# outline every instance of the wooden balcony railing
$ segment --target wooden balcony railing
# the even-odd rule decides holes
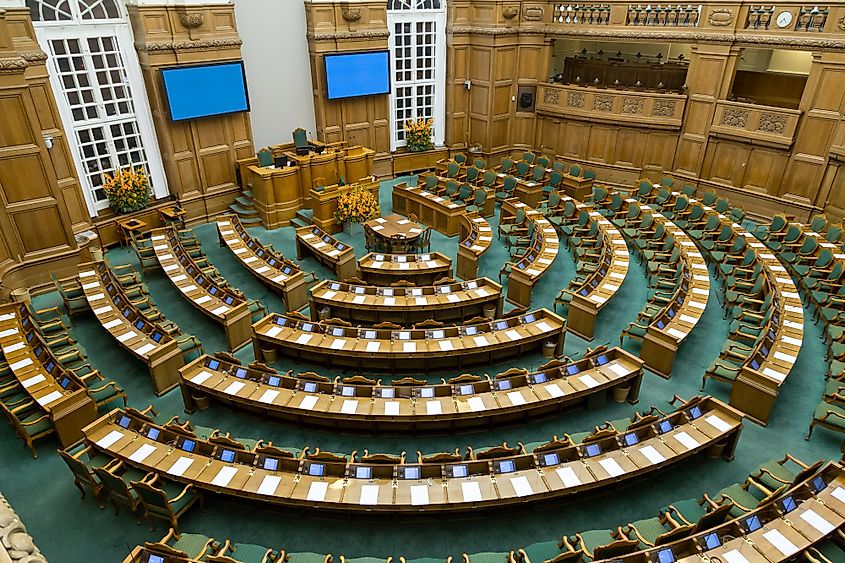
[[[537,111],[542,114],[601,122],[634,124],[643,127],[663,129],[680,129],[687,97],[685,95],[650,91],[620,90],[605,88],[583,86],[548,84],[541,84],[538,89]]]
[[[712,135],[753,142],[759,144],[783,148],[789,148],[793,142],[801,111],[792,109],[728,101],[720,101],[716,103],[716,108],[710,130]]]

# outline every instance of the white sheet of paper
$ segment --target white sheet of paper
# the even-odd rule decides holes
[[[330,348],[334,350],[342,350],[347,340],[343,339],[334,339],[331,344]]]
[[[108,330],[113,328],[121,324],[122,324],[122,320],[118,318],[119,319],[114,319],[103,324],[102,326],[106,329]]]
[[[467,400],[468,407],[469,406],[471,411],[478,412],[486,410],[483,400],[479,397],[472,397]]]
[[[385,414],[387,416],[398,416],[400,412],[400,403],[397,401],[387,401],[384,406]]]
[[[428,486],[426,485],[412,485],[410,488],[411,504],[415,506],[423,505],[427,505],[431,502],[429,501]]]
[[[837,487],[831,492],[832,496],[841,502],[845,503],[845,490],[841,487]]]
[[[43,396],[36,400],[40,405],[45,407],[62,398],[63,394],[59,391],[54,391],[44,396]]]
[[[482,498],[479,483],[475,481],[469,481],[461,483],[462,494],[464,502],[477,502],[482,500]]]
[[[516,495],[519,497],[531,496],[534,492],[532,488],[530,483],[526,477],[522,476],[518,476],[511,479],[511,485],[512,485]]]
[[[578,486],[581,484],[580,480],[574,470],[570,467],[562,467],[555,470],[557,474],[562,481],[565,487],[573,487]]]
[[[536,327],[543,332],[548,332],[552,330],[552,328],[549,324],[544,321],[543,321],[536,324]]]
[[[520,391],[512,391],[507,393],[508,398],[513,405],[523,405],[527,402]]]
[[[589,388],[593,388],[598,386],[599,382],[589,374],[585,374],[578,377],[579,381],[585,385]]]
[[[731,425],[724,421],[716,415],[709,415],[703,420],[721,432],[726,432],[731,429]]]
[[[282,330],[282,328],[278,326],[273,326],[264,333],[264,335],[270,338],[275,338]]]
[[[606,458],[599,461],[599,463],[611,477],[616,477],[625,473],[619,464],[614,459],[610,458]]]
[[[374,505],[378,504],[379,485],[371,484],[366,484],[361,487],[361,492],[359,502],[359,504],[364,505]]]
[[[341,412],[345,414],[355,414],[357,410],[358,401],[353,399],[347,399],[346,401],[345,399],[341,408]]]
[[[259,495],[273,496],[278,486],[281,481],[281,476],[275,475],[266,475],[263,480],[257,491]]]
[[[544,389],[554,398],[558,398],[564,396],[563,390],[555,383],[545,385]]]
[[[800,515],[800,518],[809,524],[818,531],[823,534],[826,535],[835,529],[835,526],[819,515],[810,508]]]
[[[674,435],[674,437],[678,442],[689,450],[691,450],[699,446],[699,443],[688,434],[682,431]]]
[[[212,376],[212,373],[208,371],[203,371],[191,378],[192,382],[198,385],[201,385]]]
[[[11,364],[9,366],[13,372],[17,371],[23,368],[33,364],[33,360],[28,357]]]
[[[131,330],[118,336],[115,338],[120,342],[124,342],[132,338],[138,336],[136,335],[138,334]]]
[[[487,339],[484,335],[479,335],[481,336],[475,336],[474,339],[475,345],[481,347],[490,345]]]
[[[112,307],[107,305],[107,306],[102,307],[94,309],[93,308],[93,313],[97,316],[101,315],[107,312],[112,311]],[[1,337],[3,335],[1,334],[0,334]]]
[[[137,354],[142,356],[146,354],[152,350],[156,348],[156,345],[151,343],[148,343],[134,350]]]
[[[123,437],[123,433],[112,429],[112,431],[95,443],[103,449],[107,449]]]
[[[295,342],[300,345],[302,345],[306,344],[311,340],[312,336],[311,334],[301,334],[296,340]]]
[[[451,340],[442,340],[438,342],[439,348],[440,346],[441,351],[450,351],[454,349],[454,348],[453,344]]]
[[[789,557],[797,552],[800,549],[796,546],[777,529],[773,529],[764,533],[763,536],[766,540],[785,556]]]
[[[219,471],[212,481],[211,484],[215,486],[224,487],[228,486],[232,479],[238,472],[238,468],[230,466],[223,466]]]
[[[615,374],[620,377],[624,377],[630,373],[628,369],[616,362],[614,362],[606,365],[607,368],[609,369]]]
[[[416,343],[414,342],[404,342],[403,345],[403,352],[408,353],[416,352]]]
[[[518,331],[512,329],[505,331],[505,335],[511,340],[514,341],[520,339],[521,337]]]
[[[269,389],[264,391],[264,392],[258,400],[259,402],[264,403],[271,403],[277,398],[280,393],[279,391]]]
[[[653,464],[657,464],[661,463],[665,461],[665,457],[651,445],[640,448],[639,452],[645,457]]]
[[[372,341],[367,343],[366,350],[368,352],[378,352],[380,348],[380,342],[376,342]]]
[[[185,456],[181,456],[167,471],[167,473],[176,476],[182,476],[187,469],[193,464],[194,458],[189,457]]]
[[[440,401],[436,400],[430,400],[426,402],[426,409],[428,415],[437,415],[442,414],[442,407]]]
[[[46,377],[42,374],[38,374],[25,380],[20,383],[26,389],[33,386],[46,380]]]
[[[308,395],[303,397],[300,403],[299,408],[306,410],[312,410],[318,401],[318,397],[312,395]]]
[[[324,481],[316,481],[311,483],[307,496],[307,501],[323,501],[325,498],[328,486],[328,482]]]
[[[738,550],[734,549],[722,554],[721,558],[725,560],[726,563],[749,563],[748,559],[743,556]]]
[[[129,456],[129,460],[137,463],[141,463],[154,452],[156,451],[156,447],[151,444],[143,444],[132,454]]]
[[[234,381],[227,386],[224,390],[224,393],[231,395],[236,395],[240,390],[244,388],[246,384],[240,381]]]

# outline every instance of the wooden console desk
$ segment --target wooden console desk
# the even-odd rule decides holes
[[[524,307],[530,306],[533,288],[540,280],[551,266],[557,256],[559,249],[559,238],[556,230],[550,222],[540,213],[514,198],[503,201],[500,210],[500,222],[508,223],[505,219],[514,216],[518,209],[523,209],[526,215],[527,221],[535,222],[535,230],[534,241],[530,249],[525,253],[523,258],[514,263],[508,276],[508,285],[507,300]]]
[[[388,285],[401,280],[405,280],[419,286],[432,285],[438,280],[444,277],[452,277],[451,259],[439,252],[419,254],[392,254],[368,253],[359,260],[358,267],[362,279],[372,285]]]
[[[489,249],[493,235],[492,230],[487,220],[476,213],[466,213],[461,218],[461,225],[460,240],[458,247],[456,273],[461,278],[467,280],[477,278],[478,270],[478,262],[481,256]]]
[[[306,226],[296,229],[296,239],[297,259],[301,260],[305,256],[311,255],[321,263],[334,270],[338,280],[348,279],[357,275],[357,267],[354,249],[350,246],[339,241],[323,230],[316,226]]]

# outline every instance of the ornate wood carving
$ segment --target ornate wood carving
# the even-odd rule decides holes
[[[711,25],[721,27],[728,26],[732,24],[734,20],[733,14],[730,9],[722,8],[711,10],[708,19],[708,21]]]
[[[202,13],[196,12],[191,13],[179,13],[179,21],[182,26],[189,29],[201,27],[204,21],[204,17]]]
[[[639,98],[623,98],[623,107],[622,109],[623,113],[633,114],[637,114],[641,113],[644,105],[643,99]]]
[[[527,21],[539,21],[543,19],[544,14],[544,10],[542,6],[538,5],[530,5],[523,8],[523,19]]]
[[[550,89],[545,91],[544,98],[544,102],[552,104],[559,105],[560,101],[560,90],[552,90]]]
[[[611,111],[613,103],[613,96],[607,95],[596,95],[594,98],[594,109],[607,112]]]
[[[360,8],[344,8],[342,11],[342,16],[345,21],[350,22],[354,22],[360,20],[362,15]]]
[[[676,102],[673,100],[657,100],[654,104],[652,114],[654,116],[668,117],[674,115],[676,106]]]
[[[732,108],[728,108],[724,111],[721,123],[722,125],[726,125],[730,127],[743,128],[745,127],[748,119],[749,112],[746,110]]]
[[[585,98],[584,94],[575,92],[571,92],[568,94],[567,105],[576,108],[583,108],[584,106]]]
[[[780,135],[784,133],[787,119],[785,115],[776,114],[768,112],[762,112],[757,130]]]
[[[502,14],[504,18],[510,20],[514,18],[518,15],[519,11],[519,6],[512,5],[508,6],[504,6],[502,10]]]

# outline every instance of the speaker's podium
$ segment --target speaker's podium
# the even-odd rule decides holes
[[[677,338],[666,332],[653,326],[649,326],[643,340],[640,356],[644,362],[644,366],[651,371],[667,379],[671,376],[671,372],[678,348],[678,343]]]
[[[779,382],[747,366],[743,366],[733,386],[730,397],[729,404],[733,407],[741,411],[754,421],[763,426],[767,425],[771,411],[779,392]]]
[[[572,295],[568,310],[567,321],[567,330],[586,340],[591,341],[594,337],[595,324],[598,313],[598,304],[576,293]]]

